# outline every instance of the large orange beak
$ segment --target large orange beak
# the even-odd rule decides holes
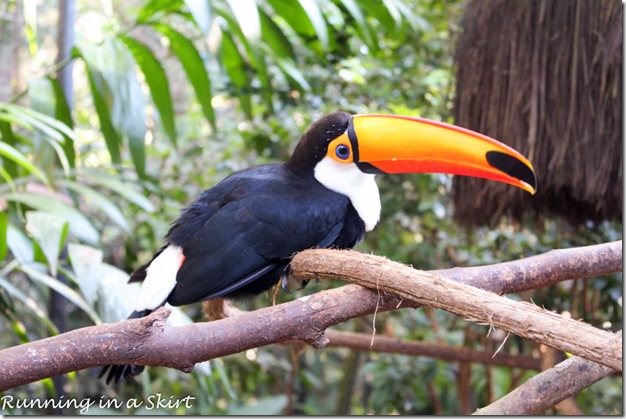
[[[373,115],[354,115],[346,132],[353,150],[353,160],[363,172],[392,174],[399,173],[443,173],[484,178],[511,184],[534,194],[536,190],[536,178],[532,164],[517,151],[487,136],[449,124],[413,117],[373,114]]]

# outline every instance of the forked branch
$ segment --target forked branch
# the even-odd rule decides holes
[[[483,322],[591,359],[621,371],[621,339],[585,324],[566,319],[526,303],[518,303],[446,278],[446,271],[438,271],[436,277],[385,259],[353,252],[310,250],[295,256],[292,267],[299,277],[337,277],[368,284],[372,290],[351,284],[278,305],[213,322],[194,324],[182,327],[170,327],[165,322],[170,312],[166,307],[145,318],[84,328],[0,351],[0,391],[55,375],[107,364],[132,364],[166,366],[189,372],[196,363],[258,347],[291,340],[302,340],[317,348],[323,347],[329,342],[324,332],[327,327],[367,314],[426,304],[447,309],[474,321]],[[533,261],[532,270],[542,278],[545,271],[553,272],[550,281],[560,281],[621,271],[621,241],[607,244],[559,251],[558,255],[572,255],[572,259],[557,257],[551,252]],[[513,268],[506,278],[508,292],[514,292],[517,274],[523,289],[528,289],[528,281],[534,274],[521,268]],[[475,270],[472,275],[472,285],[493,289],[497,281],[490,280],[482,285]],[[566,345],[553,341],[561,339],[563,324],[579,340],[565,339]],[[603,355],[603,359],[589,353],[595,351]],[[531,318],[538,319],[539,323],[528,324]],[[355,277],[356,272],[371,279]],[[558,269],[551,260],[558,260]]]
[[[412,302],[445,310],[477,323],[490,325],[525,338],[591,360],[621,372],[622,366],[622,341],[620,337],[582,322],[566,318],[526,302],[517,302],[484,290],[449,279],[441,275],[413,269],[399,263],[377,256],[361,254],[353,251],[342,251],[323,249],[316,249],[300,253],[293,258],[291,265],[294,276],[304,279],[339,279],[391,294],[398,295]]]

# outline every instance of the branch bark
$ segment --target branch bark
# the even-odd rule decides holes
[[[495,402],[473,413],[477,415],[532,415],[539,414],[563,400],[576,394],[588,386],[613,373],[612,369],[579,357],[572,357],[533,377],[514,390]]]
[[[420,291],[422,284],[410,280],[404,283],[403,278],[409,278],[417,272],[410,268],[387,260],[353,252],[328,251],[322,256],[316,251],[307,251],[295,256],[294,262],[304,262],[322,257],[329,263],[336,263],[333,257],[353,259],[357,266],[369,266],[372,270],[372,290],[351,284],[305,297],[283,304],[208,323],[199,323],[176,328],[165,325],[170,309],[162,308],[145,318],[78,329],[53,337],[0,351],[0,391],[62,373],[109,364],[132,364],[165,366],[189,372],[196,363],[257,347],[290,340],[303,340],[317,349],[330,343],[324,331],[328,327],[363,315],[419,305],[404,298],[382,292],[383,274],[392,265],[391,275],[401,274],[396,278],[388,278],[394,286],[410,288],[412,294],[423,292],[426,302],[438,303],[441,295]],[[558,253],[575,255],[576,263],[570,262],[569,268],[560,263],[564,276],[557,270],[551,277],[550,281],[565,280],[591,275],[594,270],[601,274],[621,271],[621,241],[595,247],[564,250]],[[537,272],[557,269],[550,257],[545,257],[534,264],[532,269]],[[512,313],[519,321],[528,312],[541,310],[528,304],[515,303],[519,311]],[[433,282],[443,285],[445,271],[439,271],[438,278],[428,274],[426,284]],[[520,268],[512,271],[526,281],[532,273]],[[562,317],[547,313],[557,328],[561,328]],[[535,330],[530,339],[542,340],[544,330]],[[588,264],[598,252],[604,254],[607,259]],[[595,337],[598,331],[606,342],[606,333],[585,325]],[[341,261],[339,272],[345,278],[348,266]],[[609,345],[619,346],[621,359],[621,339],[614,338]],[[514,290],[516,281],[511,276],[508,289]],[[491,280],[482,285],[488,288],[495,285]],[[466,305],[468,297],[463,296],[462,300],[459,304]],[[454,293],[449,289],[444,287],[444,294]],[[508,299],[490,294],[492,298]],[[481,282],[475,279],[474,284],[478,286]],[[457,286],[461,284],[446,280]]]
[[[113,364],[128,364],[164,366],[190,372],[196,363],[270,344],[296,340],[303,341],[318,349],[323,347],[329,342],[324,333],[325,328],[353,318],[373,313],[378,303],[378,312],[399,308],[400,299],[395,296],[380,296],[365,288],[352,284],[305,297],[286,303],[253,311],[216,321],[177,327],[168,326],[165,322],[171,311],[166,307],[162,307],[147,317],[88,327],[0,351],[0,392],[13,387],[56,375],[91,367]]]
[[[499,353],[495,355],[487,351],[477,351],[467,348],[441,344],[436,344],[414,341],[410,341],[382,336],[375,336],[372,340],[372,336],[364,333],[346,332],[329,329],[324,333],[329,339],[328,347],[334,347],[353,348],[368,351],[403,354],[414,356],[425,356],[451,362],[481,363],[486,365],[501,366],[531,370],[540,370],[540,359],[529,356],[514,355]]]
[[[561,282],[566,278],[573,279],[590,278],[622,271],[622,240],[608,243],[567,249],[555,249],[542,254],[512,261],[485,266],[456,268],[441,270],[433,270],[428,272],[499,294],[512,293],[541,288]]]
[[[494,353],[487,351],[477,351],[464,347],[457,347],[445,344],[441,339],[436,343],[431,343],[416,341],[364,333],[341,331],[327,328],[325,335],[329,340],[325,347],[331,347],[355,349],[366,352],[371,351],[382,353],[391,353],[415,356],[423,356],[451,362],[459,362],[480,363],[485,365],[502,366],[527,370],[542,370],[541,359],[523,355],[511,355],[503,353]],[[203,311],[209,320],[220,320],[227,317],[237,316],[247,312],[234,307],[229,301],[222,299],[216,299],[203,302]],[[283,343],[301,345],[302,341],[287,341]]]
[[[417,303],[446,310],[474,322],[486,324],[557,349],[574,354],[620,371],[622,367],[622,339],[608,332],[598,329],[588,324],[565,318],[557,314],[525,302],[516,302],[481,289],[448,279],[441,275],[415,270],[396,262],[377,256],[360,254],[352,251],[342,251],[323,249],[314,249],[295,255],[290,265],[294,276],[304,279],[339,279],[397,295]]]

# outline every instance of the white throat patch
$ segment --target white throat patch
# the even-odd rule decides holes
[[[366,231],[371,231],[379,221],[380,217],[381,207],[379,191],[373,174],[368,174],[361,172],[354,163],[345,164],[339,163],[329,157],[325,157],[316,166],[314,170],[314,177],[323,185],[331,190],[344,195],[348,197],[365,225]]]

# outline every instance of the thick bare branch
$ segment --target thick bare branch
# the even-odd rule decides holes
[[[174,328],[164,324],[170,311],[162,309],[145,318],[78,329],[61,335],[0,351],[0,391],[47,377],[72,371],[108,364],[160,365],[190,371],[195,363],[265,345],[292,340],[302,340],[317,348],[324,346],[329,342],[323,331],[328,327],[359,316],[405,307],[416,307],[417,304],[396,296],[354,285],[347,285],[279,305],[258,310],[222,320]],[[374,286],[382,284],[381,265],[388,265],[389,261],[379,258],[374,267]],[[554,276],[564,281],[581,275],[566,269],[564,276]],[[300,260],[304,258],[317,258],[315,251],[308,251],[298,256]],[[592,269],[598,269],[602,273],[607,273],[606,267],[601,263],[587,270],[589,276]],[[534,266],[539,271],[554,268],[546,257],[544,267]],[[568,250],[579,255],[584,260],[586,248]],[[618,255],[611,252],[611,257],[618,259],[621,268],[621,242]],[[398,264],[407,276],[414,271],[410,268]],[[370,256],[353,253],[354,257],[368,260]],[[529,276],[527,272],[520,270],[520,275]],[[511,287],[514,291],[515,280],[511,279]],[[473,285],[481,286],[478,280]],[[404,286],[414,287],[412,283]]]
[[[352,251],[342,251],[323,249],[314,249],[295,255],[291,263],[291,268],[294,276],[304,279],[339,279],[381,291],[395,294],[420,304],[447,310],[471,321],[493,326],[533,341],[542,343],[557,349],[577,355],[620,371],[622,367],[622,339],[608,332],[598,329],[588,324],[565,318],[557,314],[525,302],[516,302],[487,291],[426,272],[415,270],[396,262],[377,256],[360,254]]]
[[[611,243],[566,249],[557,249],[538,255],[518,260],[485,266],[456,268],[441,270],[428,271],[434,274],[441,275],[449,279],[458,281],[500,294],[519,292],[525,290],[542,288],[562,281],[566,278],[574,279],[581,278],[590,278],[622,271],[622,241],[609,242]]]
[[[305,341],[315,348],[322,348],[329,342],[324,333],[326,328],[353,318],[372,313],[378,304],[378,312],[399,308],[400,299],[395,296],[379,296],[374,292],[356,285],[347,285],[282,304],[207,323],[197,323],[181,327],[172,327],[164,324],[171,311],[167,308],[161,308],[145,318],[83,328],[27,344],[16,346],[0,351],[0,391],[55,375],[92,367],[111,364],[129,364],[165,366],[189,372],[196,363],[270,344],[293,340]]]
[[[579,357],[572,357],[533,377],[516,389],[490,405],[476,411],[475,415],[532,415],[539,414],[563,400],[576,394],[588,386],[613,373],[612,369]]]

